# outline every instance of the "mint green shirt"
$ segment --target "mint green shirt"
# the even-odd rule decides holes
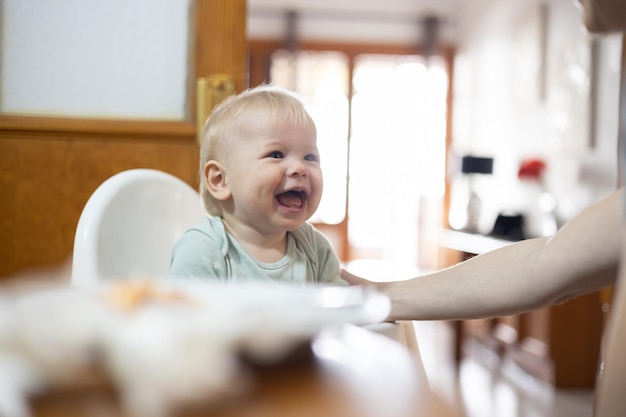
[[[309,223],[304,223],[300,228],[287,233],[287,248],[285,256],[277,262],[269,263],[261,262],[247,254],[236,239],[226,231],[220,217],[206,217],[202,222],[186,231],[173,247],[168,277],[174,279],[182,278],[213,279],[221,282],[270,281],[292,282],[299,284],[327,284],[344,285],[348,284],[340,277],[340,262],[329,241]]]

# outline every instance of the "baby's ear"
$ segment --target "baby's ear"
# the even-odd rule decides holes
[[[219,201],[224,201],[231,197],[231,193],[229,187],[227,186],[224,167],[219,162],[211,160],[204,165],[204,180],[207,184],[207,188],[214,198]]]

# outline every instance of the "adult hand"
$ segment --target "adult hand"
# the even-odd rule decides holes
[[[376,283],[373,282],[364,278],[359,277],[349,272],[345,269],[341,269],[341,277],[351,285],[359,285],[372,286],[376,286]]]

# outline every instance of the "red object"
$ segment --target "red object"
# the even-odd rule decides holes
[[[540,159],[528,159],[524,160],[520,166],[518,173],[518,178],[523,179],[540,179],[546,167],[546,163]]]

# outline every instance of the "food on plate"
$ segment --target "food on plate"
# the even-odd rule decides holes
[[[107,299],[111,304],[124,310],[130,310],[137,307],[143,303],[150,302],[178,302],[187,303],[191,302],[190,297],[175,289],[166,289],[158,286],[153,280],[147,279],[136,279],[132,280],[124,280],[113,284],[107,293]]]

